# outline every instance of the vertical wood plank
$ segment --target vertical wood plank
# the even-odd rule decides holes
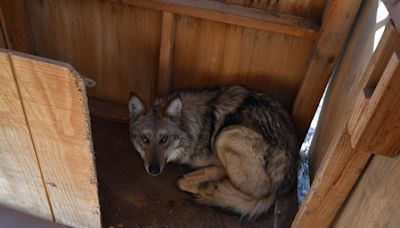
[[[39,165],[37,160],[22,106],[17,86],[14,79],[10,62],[6,52],[0,51],[0,133],[0,203],[5,205],[48,220],[52,219],[51,210],[47,199],[44,185],[42,179]]]
[[[297,126],[298,133],[299,137],[303,138],[307,131],[325,88],[332,74],[349,33],[358,10],[362,1],[358,0],[351,1],[345,0],[339,0],[335,1],[331,0],[326,9],[321,28],[321,33],[315,48],[314,54],[303,81],[297,94],[292,115]]]
[[[159,95],[165,95],[169,93],[171,88],[171,77],[172,69],[173,49],[175,36],[174,35],[174,14],[167,12],[163,12],[161,39],[160,52],[159,64],[158,83],[157,90]]]
[[[97,184],[89,118],[87,106],[87,101],[84,82],[69,65],[63,65],[46,61],[40,61],[29,56],[13,54],[11,56],[13,67],[21,94],[29,126],[39,162],[41,166],[45,183],[47,187],[56,222],[75,227],[100,227],[100,215],[97,188]]]

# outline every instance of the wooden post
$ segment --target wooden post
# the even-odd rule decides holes
[[[173,54],[174,38],[175,40],[174,33],[174,14],[167,12],[163,12],[162,30],[161,35],[160,53],[159,62],[159,68],[157,86],[158,95],[165,95],[169,93],[171,88],[171,78],[172,68]]]

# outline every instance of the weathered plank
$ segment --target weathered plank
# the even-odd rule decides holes
[[[347,227],[358,228],[381,227],[397,227],[400,223],[400,195],[398,191],[400,188],[400,155],[395,158],[390,158],[377,155],[372,158],[367,167],[345,204],[341,211],[337,216],[335,221],[331,226],[337,228]]]
[[[97,182],[94,164],[94,154],[92,146],[90,124],[88,114],[87,101],[84,82],[76,72],[69,65],[52,62],[52,63],[29,56],[18,54],[10,55],[17,82],[19,88],[32,138],[43,175],[56,222],[76,227],[100,227],[100,215],[97,191]]]
[[[7,52],[0,51],[0,142],[0,204],[1,204],[50,220],[52,219],[51,209],[47,200],[45,187],[42,178],[28,126],[26,121],[17,86],[14,77]]]
[[[304,137],[308,129],[319,102],[323,94],[325,88],[332,74],[351,29],[355,17],[362,1],[358,0],[351,1],[345,0],[339,0],[335,1],[330,1],[326,8],[322,23],[320,34],[312,59],[297,95],[292,114],[297,127],[299,137]]]
[[[123,3],[136,6],[171,12],[177,14],[221,22],[236,25],[279,33],[302,37],[315,38],[318,34],[318,24],[313,20],[270,11],[253,8],[245,7],[238,5],[224,3],[215,1],[195,0],[122,0]]]
[[[171,89],[171,77],[172,69],[173,49],[175,36],[174,34],[175,30],[174,25],[174,15],[169,12],[163,12],[163,17],[161,37],[160,54],[159,62],[158,85],[157,90],[159,95],[165,95],[169,93]]]
[[[299,87],[309,64],[315,42],[308,39],[273,33],[190,17],[177,15],[176,20],[176,29],[172,81],[172,89],[200,89],[223,85],[230,85],[241,84],[265,92],[281,102],[290,110]]]

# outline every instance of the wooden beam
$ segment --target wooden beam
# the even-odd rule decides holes
[[[321,164],[310,190],[306,198],[296,216],[292,226],[297,228],[320,227],[329,227],[346,198],[368,161],[371,155],[355,149],[351,146],[350,137],[345,127],[342,132],[340,138],[330,145]]]
[[[326,8],[320,34],[312,59],[297,95],[292,112],[292,115],[297,126],[298,136],[303,139],[308,129],[323,93],[337,63],[351,29],[355,17],[360,7],[362,0],[347,1],[349,0],[338,0],[334,1],[331,1]]]
[[[71,66],[58,62],[31,56],[20,53],[9,53],[17,84],[21,95],[22,102],[39,163],[41,168],[56,222],[75,227],[100,227],[100,215],[97,188],[97,182],[88,109],[85,85],[84,81]]]
[[[0,49],[0,132],[0,204],[52,221],[52,215],[51,208],[47,199],[45,186],[43,182],[39,164],[36,155],[20,98],[18,89],[7,53]]]
[[[163,12],[162,30],[161,37],[160,51],[159,66],[159,70],[157,83],[157,87],[158,95],[165,95],[169,93],[171,88],[171,80],[172,66],[173,54],[174,38],[175,40],[174,33],[174,14],[167,12]]]
[[[293,16],[255,8],[251,8],[233,4],[229,4],[217,1],[197,0],[122,0],[123,3],[135,6],[170,12],[176,14],[195,17],[236,25],[247,27],[295,36],[310,38],[317,38],[319,28],[318,23],[312,20],[300,17]]]

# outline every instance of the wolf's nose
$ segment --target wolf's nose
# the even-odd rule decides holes
[[[160,173],[160,166],[158,164],[152,163],[151,163],[149,167],[149,173],[153,175],[156,175]]]

